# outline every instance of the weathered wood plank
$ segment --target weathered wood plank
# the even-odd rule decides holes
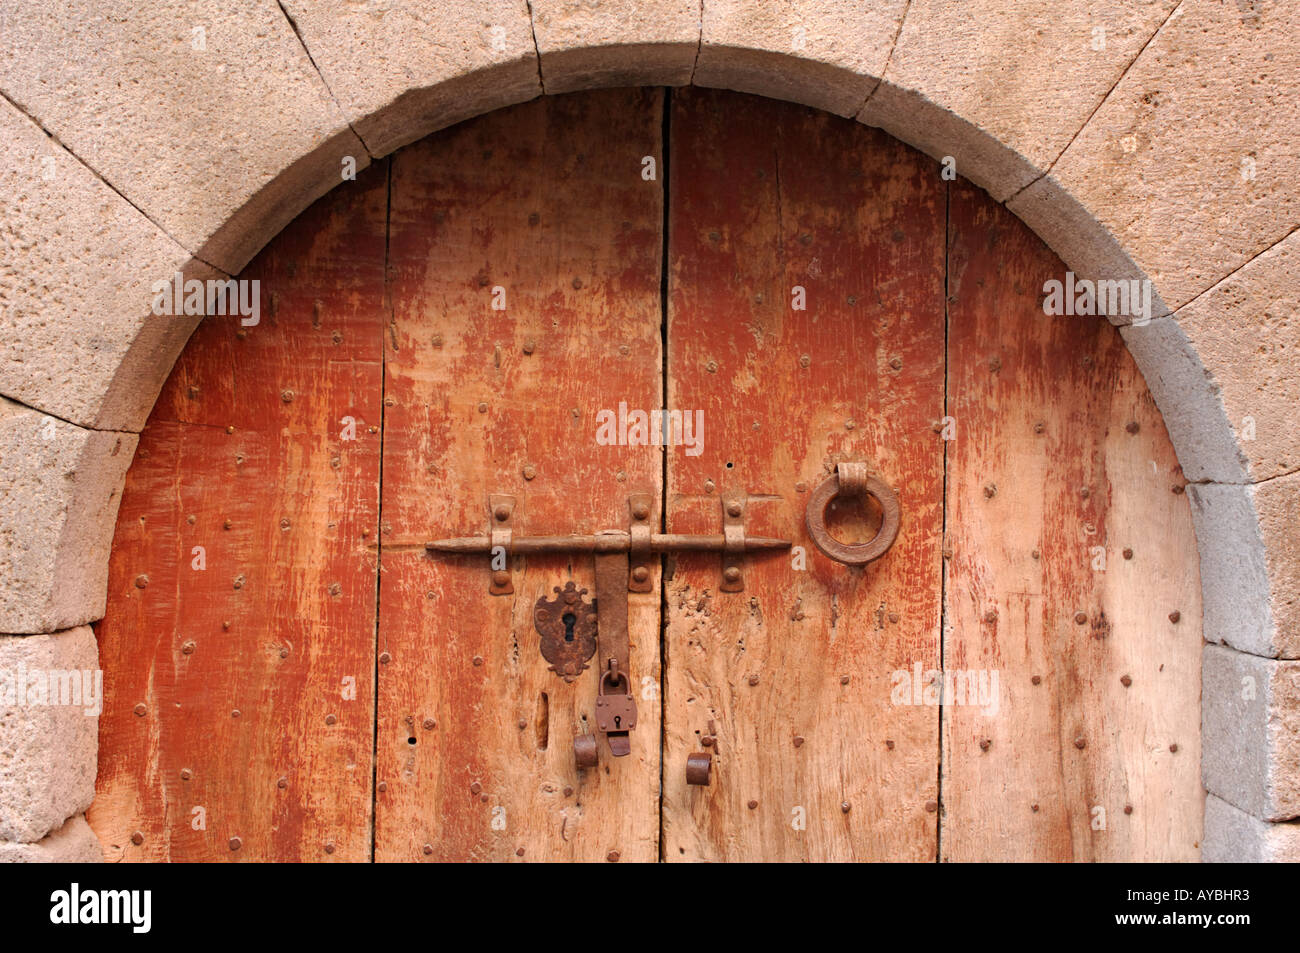
[[[949,405],[957,437],[949,445],[945,668],[998,676],[995,705],[948,704],[944,707],[943,860],[1196,860],[1203,808],[1199,772],[1200,597],[1195,539],[1186,498],[1170,491],[1184,481],[1158,411],[1120,336],[1103,317],[1045,317],[1041,291],[1047,279],[1065,280],[1065,265],[1013,216],[968,184],[954,184],[951,192]]]
[[[668,860],[931,860],[935,857],[938,737],[937,711],[891,704],[891,672],[937,662],[943,445],[931,425],[942,415],[944,362],[943,283],[944,190],[934,163],[875,130],[796,106],[720,92],[675,91],[671,123],[669,342],[670,407],[704,412],[704,447],[697,457],[675,448],[668,455],[668,526],[672,532],[719,532],[723,491],[749,491],[748,533],[791,538],[806,551],[806,571],[793,569],[791,556],[746,562],[744,593],[721,593],[718,558],[680,556],[667,586],[664,853]],[[903,525],[891,552],[864,570],[832,562],[814,548],[803,527],[807,495],[840,461],[863,460],[900,493]],[[684,761],[706,734],[716,740],[713,785],[687,787]],[[835,529],[846,542],[866,528],[844,516]],[[807,310],[792,310],[794,285],[806,289]]]
[[[540,100],[459,126],[399,153],[394,161],[391,243],[393,320],[387,356],[383,505],[384,543],[487,532],[489,493],[517,497],[516,533],[585,533],[627,526],[627,495],[635,490],[660,495],[661,459],[657,448],[598,445],[595,416],[600,410],[661,405],[660,287],[663,183],[642,178],[642,156],[660,157],[661,91],[621,90]],[[383,554],[380,649],[391,660],[379,667],[377,858],[385,860],[605,860],[613,850],[624,860],[654,860],[658,853],[659,705],[643,699],[631,755],[579,773],[573,761],[572,735],[593,723],[596,677],[594,667],[570,685],[548,670],[531,617],[536,600],[571,578],[594,593],[592,557],[516,558],[513,596],[490,597],[487,561],[468,557],[436,559],[394,549]],[[631,597],[632,676],[658,683],[658,592]]]
[[[98,632],[105,679],[97,795],[88,817],[111,860],[369,860],[374,701],[373,676],[376,562],[362,535],[377,530],[380,437],[367,429],[380,419],[386,171],[383,163],[316,203],[252,262],[240,278],[261,281],[261,324],[243,330],[238,317],[205,318],[180,359],[155,407],[128,475],[111,559],[108,607]],[[342,417],[356,420],[356,441],[342,439]]]

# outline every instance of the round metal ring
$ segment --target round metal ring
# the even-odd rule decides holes
[[[895,491],[876,477],[866,476],[862,483],[862,492],[877,499],[882,509],[882,523],[874,538],[864,543],[848,544],[837,541],[825,527],[825,512],[831,501],[841,494],[841,476],[838,472],[828,477],[813,491],[806,508],[806,528],[815,545],[827,556],[844,564],[859,566],[864,565],[882,556],[895,541],[900,526],[900,505]]]

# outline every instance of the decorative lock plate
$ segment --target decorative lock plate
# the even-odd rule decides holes
[[[562,676],[566,682],[571,682],[586,668],[597,647],[597,612],[594,603],[582,599],[588,592],[587,588],[577,589],[574,582],[570,581],[562,588],[552,587],[558,597],[549,600],[544,596],[538,599],[534,609],[534,624],[541,637],[540,649],[551,670]]]

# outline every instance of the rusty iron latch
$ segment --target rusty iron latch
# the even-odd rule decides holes
[[[746,536],[744,529],[745,494],[723,496],[722,533],[715,535],[655,534],[651,521],[654,498],[650,493],[630,494],[628,530],[609,530],[591,535],[524,536],[513,533],[514,498],[492,494],[487,536],[444,539],[426,543],[427,552],[487,555],[491,560],[490,594],[499,595],[513,593],[509,565],[513,555],[593,553],[596,579],[595,601],[587,602],[573,582],[553,589],[556,599],[539,598],[534,608],[534,624],[541,637],[540,650],[554,672],[571,682],[586,669],[593,653],[600,652],[598,693],[595,704],[597,729],[606,737],[612,756],[630,754],[630,731],[635,728],[637,717],[629,659],[628,592],[651,592],[651,557],[668,552],[718,552],[722,556],[721,591],[734,592],[744,590],[741,564],[744,554],[790,548],[790,540]],[[579,767],[593,767],[599,760],[594,736],[580,734],[573,745]]]

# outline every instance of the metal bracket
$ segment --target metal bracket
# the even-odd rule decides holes
[[[652,591],[652,562],[651,541],[652,529],[651,518],[654,512],[654,496],[647,493],[632,493],[628,497],[629,515],[629,567],[628,592],[648,593]]]
[[[745,551],[745,538],[744,519],[747,496],[742,493],[733,493],[722,497],[724,540],[722,562],[722,579],[719,589],[724,592],[738,592],[744,590],[742,564]]]
[[[513,496],[494,494],[489,496],[489,511],[490,539],[489,556],[491,569],[489,587],[490,595],[508,595],[514,592],[510,568],[511,545],[513,533],[512,522],[516,501]]]

